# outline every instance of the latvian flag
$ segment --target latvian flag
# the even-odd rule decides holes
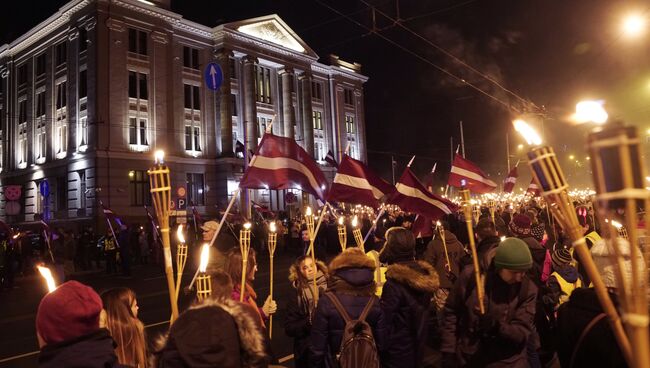
[[[338,168],[338,164],[331,150],[329,150],[327,154],[324,158],[324,161],[328,163],[331,167]]]
[[[531,181],[527,189],[526,194],[535,197],[539,197],[540,195],[540,190],[538,186],[534,181],[534,179],[531,179]]]
[[[362,162],[354,159],[347,155],[344,155],[333,181],[328,198],[332,201],[365,205],[376,208],[379,207],[379,201],[382,197],[392,194],[396,188],[386,182],[373,172]]]
[[[513,190],[518,176],[517,166],[516,166],[511,169],[506,178],[504,181],[503,191],[506,193],[512,193]]]
[[[429,217],[432,220],[438,220],[443,216],[454,212],[458,209],[453,203],[428,191],[412,172],[409,167],[407,167],[396,185],[396,190],[391,197],[388,202],[397,205],[404,211],[416,213],[420,215]]]
[[[487,178],[487,175],[474,163],[461,157],[461,156],[456,153],[452,166],[449,178],[448,184],[455,187],[465,187],[474,193],[486,193],[496,189],[497,184]]]
[[[326,178],[312,157],[291,138],[282,137],[267,133],[262,138],[256,154],[251,161],[239,184],[240,188],[257,189],[271,189],[275,190],[292,189],[298,189],[312,194],[324,202],[327,185]]]
[[[102,209],[103,214],[105,215],[108,221],[113,220],[119,225],[121,226],[123,225],[119,217],[109,208],[105,206],[104,205],[102,201],[100,199],[100,205]]]

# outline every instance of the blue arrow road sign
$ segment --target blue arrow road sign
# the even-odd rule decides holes
[[[215,63],[209,63],[206,67],[204,74],[205,82],[207,88],[214,91],[218,90],[223,82],[223,72],[219,64]]]

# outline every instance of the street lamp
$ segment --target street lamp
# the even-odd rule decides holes
[[[622,30],[624,35],[630,38],[635,38],[639,37],[645,33],[646,27],[646,21],[645,17],[637,13],[627,15],[623,21]]]
[[[574,118],[578,123],[584,123],[591,122],[602,125],[607,121],[608,115],[603,106],[604,101],[600,100],[601,101],[581,101],[576,104],[576,110]]]

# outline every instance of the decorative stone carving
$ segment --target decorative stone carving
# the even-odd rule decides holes
[[[111,30],[117,32],[122,32],[126,31],[126,27],[124,26],[124,22],[111,18],[109,18],[106,22],[106,26]]]
[[[163,44],[167,44],[168,42],[168,38],[167,34],[157,31],[155,31],[151,33],[151,39],[155,42]]]

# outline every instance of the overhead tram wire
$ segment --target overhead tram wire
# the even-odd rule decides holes
[[[403,24],[403,21],[392,17],[372,5],[365,0],[358,0],[389,20],[395,25],[410,33],[419,39],[423,41],[438,51],[451,58],[456,62],[490,82],[506,93],[517,98],[519,100],[525,104],[531,104],[538,110],[543,111],[537,105],[522,97],[518,94],[504,86],[490,76],[480,71],[440,46],[434,43],[420,34]]]
[[[414,20],[415,20],[442,13],[455,9],[475,2],[479,0],[467,0],[467,1],[444,8],[433,11],[415,16],[407,18],[401,19],[402,22],[408,22]]]
[[[320,0],[313,0],[316,2],[334,12],[344,17],[358,26],[377,36],[396,47],[433,67],[442,73],[468,86],[498,103],[502,105],[509,111],[513,111],[519,114],[523,112],[514,107],[509,103],[502,100],[463,78],[456,75],[442,67],[434,63],[425,57],[407,48],[387,37],[364,25]]]

